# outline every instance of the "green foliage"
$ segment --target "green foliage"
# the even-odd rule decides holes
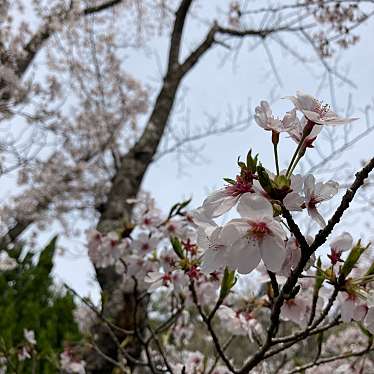
[[[65,342],[77,342],[80,338],[78,327],[73,316],[75,306],[72,294],[58,290],[53,284],[53,278],[51,274],[57,238],[54,238],[42,251],[37,262],[35,253],[30,252],[22,257],[22,248],[18,248],[9,250],[9,255],[17,260],[18,265],[14,270],[0,271],[0,352],[11,360],[11,367],[15,372],[29,373],[33,372],[40,373],[56,373],[58,365],[59,355],[62,350]],[[23,329],[34,330],[37,343],[34,349],[30,349],[32,358],[21,362],[17,359],[17,353],[21,347],[27,345]]]

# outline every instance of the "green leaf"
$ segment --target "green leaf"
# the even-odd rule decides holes
[[[224,299],[229,293],[232,288],[236,283],[237,279],[235,275],[235,271],[231,271],[226,267],[224,271],[224,275],[221,284],[220,294],[219,298],[223,301]]]
[[[235,185],[236,183],[236,181],[232,179],[228,178],[223,178],[224,180],[225,181],[230,184]]]
[[[250,149],[247,155],[247,168],[253,173],[255,173],[257,168],[258,158],[258,153],[253,159],[251,152],[252,150]]]
[[[262,165],[258,165],[260,166],[257,166],[257,172],[259,181],[261,185],[266,192],[271,195],[271,194],[273,190],[272,182],[264,167]]]
[[[348,276],[357,263],[363,252],[368,248],[370,244],[369,244],[365,247],[364,248],[361,244],[361,240],[360,239],[357,243],[351,250],[340,271],[341,276],[345,277],[344,278]]]
[[[176,237],[172,237],[170,240],[173,248],[175,252],[180,259],[184,259],[185,257],[184,255],[182,246],[178,238]]]
[[[318,295],[321,288],[325,279],[325,275],[322,269],[322,264],[321,259],[319,256],[317,262],[316,267],[317,267],[313,292],[313,297],[318,298]]]

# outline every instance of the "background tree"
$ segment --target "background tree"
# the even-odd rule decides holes
[[[4,258],[5,252],[2,253],[0,280],[1,304],[0,308],[1,318],[0,324],[1,332],[0,337],[2,364],[6,364],[9,372],[30,373],[40,372],[47,373],[55,373],[59,366],[59,355],[69,343],[72,347],[80,341],[81,335],[74,317],[75,304],[71,293],[56,289],[51,272],[53,268],[53,258],[56,247],[56,237],[41,252],[36,262],[36,252],[29,251],[26,255],[23,248],[19,245],[9,250],[9,257],[6,262]],[[26,338],[27,332],[33,332],[32,337]]]

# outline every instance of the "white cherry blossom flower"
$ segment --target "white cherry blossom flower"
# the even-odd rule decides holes
[[[110,232],[107,234],[102,234],[95,230],[90,230],[88,233],[88,254],[91,260],[96,267],[102,268],[114,265],[117,260],[124,254],[129,245],[128,241],[125,239],[120,239],[116,232]]]
[[[364,324],[367,329],[368,329],[370,333],[374,334],[374,307],[370,307],[368,310],[364,320]]]
[[[288,300],[286,300],[281,309],[281,317],[285,319],[285,320],[289,320],[299,325],[303,325],[305,321],[305,319],[307,312],[307,305],[305,300],[301,297],[296,297],[296,298]]]
[[[31,355],[28,347],[22,346],[24,347],[21,347],[17,354],[18,359],[20,360],[21,362],[31,358]]]
[[[316,124],[321,125],[334,125],[350,123],[358,118],[347,118],[339,117],[336,113],[332,111],[328,105],[324,105],[319,101],[315,98],[311,96],[300,91],[297,91],[296,96],[292,96],[286,97],[291,100],[295,106],[296,109],[302,112],[307,119]]]
[[[259,336],[263,335],[263,330],[261,324],[253,316],[250,312],[240,311],[236,312],[228,306],[224,305],[218,310],[218,315],[224,324],[225,328],[233,335],[243,336],[247,335],[252,342],[254,335]]]
[[[246,193],[250,192],[254,192],[252,180],[245,180],[237,175],[235,184],[230,184],[219,190],[213,192],[203,201],[202,207],[204,210],[207,217],[215,218],[221,216],[235,206],[241,196]]]
[[[148,272],[144,280],[146,283],[150,283],[150,285],[148,289],[149,293],[163,286],[165,287],[169,287],[172,281],[172,277],[171,273],[164,273],[156,271],[152,272]]]
[[[328,256],[330,259],[332,264],[334,265],[340,261],[341,261],[341,256],[342,252],[346,251],[352,248],[353,243],[353,239],[351,235],[347,232],[343,232],[343,233],[336,237],[330,244],[331,252]]]
[[[221,270],[225,268],[229,262],[230,251],[232,243],[231,238],[227,236],[222,236],[222,227],[216,226],[209,236],[209,230],[204,231],[206,235],[205,238],[203,235],[199,235],[198,241],[198,245],[205,250],[203,255],[201,268],[202,272],[206,273],[210,273],[217,270]]]
[[[17,266],[17,262],[14,258],[10,257],[6,250],[2,250],[0,253],[0,271],[7,271],[15,269]]]
[[[308,120],[304,117],[300,120],[296,117],[296,119],[293,127],[288,130],[288,133],[293,140],[298,144],[299,144],[303,137],[304,131],[304,129],[307,124]],[[311,131],[305,138],[303,142],[303,147],[306,148],[313,148],[313,144],[322,129],[322,126],[314,126]]]
[[[65,371],[67,373],[85,374],[86,373],[85,368],[86,363],[82,360],[83,361],[74,360],[70,353],[66,351],[65,351],[60,354],[60,363],[61,369]]]
[[[137,253],[142,254],[146,254],[152,251],[157,248],[158,243],[160,242],[160,238],[155,236],[155,235],[150,236],[148,233],[142,232],[141,232],[131,244],[131,248]]]
[[[228,264],[232,269],[237,269],[239,273],[245,274],[250,272],[255,269],[262,259],[267,269],[274,272],[278,272],[281,268],[286,255],[285,243],[286,235],[281,226],[273,217],[273,211],[272,206],[268,200],[261,196],[252,194],[246,194],[241,199],[238,205],[238,212],[242,218],[232,220],[222,228],[221,236],[226,243],[232,243]]]
[[[35,334],[33,330],[30,330],[24,329],[24,336],[27,341],[29,344],[34,345],[36,344]]]
[[[269,103],[266,101],[261,101],[259,106],[255,107],[255,120],[258,125],[267,131],[272,131],[277,133],[284,132],[291,130],[295,126],[296,118],[296,110],[288,111],[282,120],[274,117],[271,110]]]
[[[342,321],[346,322],[350,322],[352,319],[356,321],[362,321],[366,315],[367,309],[366,305],[357,295],[350,293],[345,292],[341,292],[338,296],[340,303],[341,315]]]
[[[325,221],[321,215],[318,211],[316,206],[320,203],[324,201],[328,200],[335,196],[338,191],[339,185],[337,182],[331,180],[325,183],[320,182],[316,183],[313,175],[307,175],[304,181],[304,185],[305,203],[309,216],[315,220],[321,227],[325,227],[326,225]]]

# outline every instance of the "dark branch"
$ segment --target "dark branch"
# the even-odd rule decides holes
[[[176,10],[176,15],[173,29],[170,42],[170,47],[168,65],[168,73],[172,72],[178,66],[179,60],[179,55],[180,53],[182,36],[186,18],[189,9],[193,1],[194,0],[183,0],[180,5],[177,11]]]

